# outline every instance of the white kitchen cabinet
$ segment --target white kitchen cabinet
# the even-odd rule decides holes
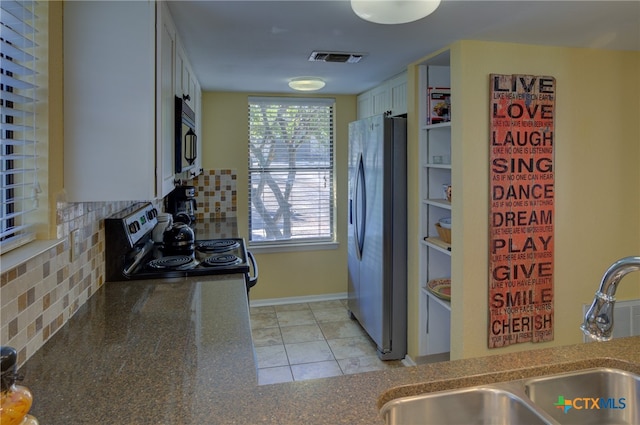
[[[368,117],[373,116],[373,110],[371,102],[371,95],[370,90],[361,94],[357,98],[357,115],[358,119],[362,119]]]
[[[390,107],[388,87],[386,83],[385,83],[371,90],[371,99],[372,111],[373,115],[388,114]]]
[[[175,138],[174,115],[175,111],[174,90],[176,63],[177,31],[165,2],[160,2],[157,6],[157,66],[156,70],[157,86],[158,112],[160,119],[156,121],[159,147],[156,152],[157,156],[156,162],[161,165],[158,169],[159,177],[160,195],[164,196],[175,187]]]
[[[159,2],[157,14],[155,2],[64,2],[64,105],[65,150],[64,184],[68,201],[98,201],[147,200],[163,197],[173,186],[173,103],[168,103],[174,92],[174,59],[176,34],[165,6]]]
[[[357,113],[358,119],[364,118],[375,115],[384,114],[392,116],[402,115],[407,113],[407,72],[402,72],[372,89],[363,93],[358,96],[357,105],[358,108]]]
[[[390,110],[393,116],[407,114],[407,73],[404,72],[394,77],[387,82]]]
[[[417,95],[419,100],[419,118],[420,198],[419,213],[420,217],[419,292],[419,317],[421,330],[419,338],[419,355],[429,355],[447,353],[450,349],[450,320],[451,302],[437,298],[425,288],[430,279],[451,278],[451,261],[455,251],[450,241],[441,240],[435,225],[442,218],[451,217],[454,212],[450,201],[446,199],[444,188],[451,184],[452,171],[454,164],[451,158],[451,122],[428,124],[429,107],[428,102],[428,87],[450,88],[450,69],[448,65],[448,51],[427,61],[419,66],[419,90]],[[452,193],[455,197],[455,186]]]
[[[196,119],[197,149],[197,154],[194,167],[188,171],[177,175],[181,180],[189,180],[202,172],[202,141],[201,134],[202,136],[201,98],[201,87],[193,71],[185,50],[178,37],[176,46],[175,65],[175,96],[183,99],[187,104],[195,113]]]
[[[175,95],[185,100],[188,106],[195,111],[198,105],[197,101],[199,86],[192,69],[185,50],[181,43],[178,40],[176,54],[176,65],[175,70],[176,74]]]

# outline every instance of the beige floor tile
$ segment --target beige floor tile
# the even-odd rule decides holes
[[[376,355],[372,356],[360,357],[341,359],[338,362],[344,374],[352,374],[379,370],[383,370],[400,367],[404,367],[401,361],[382,361]]]
[[[275,313],[275,307],[273,306],[260,306],[258,307],[250,307],[250,313],[251,315],[256,314],[260,314]]]
[[[311,302],[308,304],[312,311],[315,310],[320,310],[334,308],[342,308],[344,309],[345,307],[341,301],[342,300],[327,300],[329,301],[325,301]]]
[[[342,300],[313,302],[251,308],[251,324],[257,363],[259,385],[336,376],[343,374],[351,374],[403,366],[400,361],[382,361],[377,357],[375,344],[356,320],[352,320],[348,313],[347,300]]]
[[[296,303],[294,304],[288,304],[278,305],[274,306],[276,312],[293,311],[309,310],[310,309],[308,303]]]
[[[255,351],[258,368],[267,368],[279,366],[288,366],[289,364],[287,356],[284,345],[278,345],[274,346],[255,347]]]
[[[353,320],[344,321],[328,322],[318,323],[324,335],[327,340],[332,339],[362,336],[367,336],[366,332],[357,321]]]
[[[277,318],[278,322],[281,327],[288,326],[302,325],[315,324],[316,322],[315,318],[311,310],[307,309],[308,310],[292,311],[287,311],[277,312]]]
[[[375,345],[368,337],[364,337],[356,337],[333,339],[326,340],[337,360],[348,358],[368,356],[375,352]]]
[[[348,321],[351,320],[347,312],[344,308],[341,307],[337,308],[332,308],[317,310],[313,310],[313,313],[317,321],[321,323],[326,322]]]
[[[258,369],[258,385],[264,385],[273,384],[293,381],[293,377],[290,366],[281,366],[270,368]]]
[[[252,329],[258,329],[274,327],[278,327],[278,320],[275,313],[261,313],[257,314],[253,314],[250,316],[251,326]]]
[[[304,363],[319,362],[331,360],[335,360],[333,354],[329,346],[326,341],[322,340],[323,341],[315,341],[292,344],[285,344],[286,351],[289,362],[292,365]]]
[[[278,345],[283,345],[283,340],[280,329],[279,327],[271,327],[269,328],[260,328],[252,330],[252,335],[253,343],[255,347]]]
[[[311,325],[289,326],[284,326],[280,328],[282,336],[282,341],[286,344],[314,341],[324,340],[325,338],[320,328],[317,324],[309,324]]]
[[[297,381],[322,378],[342,375],[342,371],[336,361],[331,361],[293,365],[291,367],[294,378]]]

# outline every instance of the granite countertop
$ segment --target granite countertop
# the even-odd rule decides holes
[[[384,402],[398,397],[426,392],[508,380],[597,366],[610,366],[640,373],[640,337],[625,338],[606,343],[585,344],[373,372],[307,381],[258,386],[244,280],[240,274],[232,276],[106,283],[44,347],[32,356],[20,370],[25,376],[24,384],[33,391],[34,402],[31,412],[44,424],[351,424],[383,424],[378,412]]]

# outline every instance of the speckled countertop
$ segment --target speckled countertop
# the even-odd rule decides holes
[[[25,375],[24,384],[32,390],[35,400],[31,412],[44,424],[370,424],[383,424],[377,410],[384,402],[397,397],[424,392],[527,377],[595,366],[612,366],[640,373],[640,337],[621,339],[608,343],[586,344],[374,372],[315,380],[260,386],[257,382],[245,288],[242,275],[219,277],[106,283],[60,331],[19,370]]]
[[[129,425],[162,424],[305,424],[384,424],[378,410],[386,401],[403,396],[599,366],[615,367],[640,373],[640,337],[621,339],[606,343],[585,344],[373,372],[306,381],[258,386],[244,278],[239,275],[124,282],[108,282],[36,353],[19,370],[35,397],[31,412],[44,425],[92,424]],[[214,237],[236,237],[237,231],[234,220],[202,222],[196,230],[199,239]]]

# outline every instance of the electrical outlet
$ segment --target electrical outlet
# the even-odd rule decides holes
[[[80,229],[76,229],[70,232],[70,261],[72,262],[76,260],[80,254],[81,246]]]

